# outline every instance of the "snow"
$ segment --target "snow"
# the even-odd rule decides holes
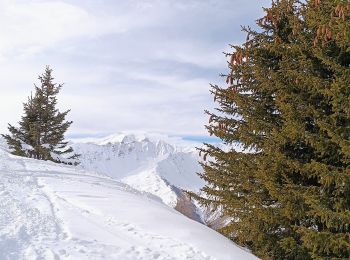
[[[106,175],[129,185],[138,190],[148,192],[160,198],[163,202],[172,207],[176,206],[178,199],[178,195],[176,190],[189,190],[197,192],[205,184],[196,173],[202,170],[198,162],[199,160],[198,153],[194,148],[194,144],[181,143],[180,141],[174,138],[156,134],[141,133],[131,134],[120,133],[103,138],[95,139],[75,140],[72,146],[76,153],[81,154],[80,161],[80,166],[84,169]]]
[[[0,143],[0,259],[52,259],[56,260],[65,259],[156,259],[233,260],[258,259],[221,235],[205,226],[184,216],[165,204],[157,197],[149,193],[135,190],[128,185],[102,174],[73,167],[9,155]],[[126,167],[121,170],[122,176],[131,166]],[[171,149],[164,144],[163,149]],[[132,156],[133,162],[137,162],[136,158]],[[135,169],[143,164],[140,162]]]

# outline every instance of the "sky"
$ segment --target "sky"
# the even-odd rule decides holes
[[[23,112],[22,104],[34,88],[34,83],[38,83],[38,75],[44,71],[46,65],[51,65],[56,83],[65,83],[58,97],[60,110],[71,109],[68,119],[74,121],[67,135],[73,137],[100,136],[122,131],[138,131],[155,132],[197,140],[206,137],[205,125],[208,119],[204,112],[205,108],[211,110],[215,107],[210,91],[210,83],[224,85],[224,79],[218,75],[226,72],[226,58],[222,53],[229,50],[229,44],[240,44],[247,36],[241,32],[241,25],[255,26],[255,20],[263,15],[262,7],[271,4],[269,0],[62,0],[0,0],[0,133],[7,133],[7,123],[16,125]]]

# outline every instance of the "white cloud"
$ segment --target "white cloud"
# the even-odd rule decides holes
[[[256,0],[249,2],[242,0],[102,0],[51,0],[0,0],[0,94],[0,132],[5,132],[8,121],[12,124],[19,120],[22,110],[22,104],[30,93],[37,78],[47,64],[52,65],[57,83],[66,82],[59,99],[59,104],[62,109],[71,108],[70,119],[74,121],[70,133],[109,133],[126,130],[147,130],[173,134],[205,134],[204,124],[208,121],[203,113],[204,109],[213,107],[212,98],[209,94],[209,83],[221,82],[218,74],[225,71],[225,58],[222,53],[229,43],[240,41],[245,36],[240,33],[240,24],[252,23],[260,11],[259,5],[269,0]]]
[[[21,3],[13,1],[2,1],[0,4],[0,24],[3,24],[0,28],[0,34],[4,36],[0,42],[0,52],[1,56],[7,56],[15,54],[23,54],[36,52],[46,47],[51,46],[56,43],[63,40],[92,31],[93,24],[87,12],[77,7],[61,2],[39,2]]]
[[[38,53],[46,48],[52,48],[69,40],[84,37],[92,38],[101,35],[111,33],[123,33],[140,22],[136,18],[132,13],[113,16],[106,14],[95,15],[81,7],[61,1],[29,1],[21,2],[17,0],[0,0],[0,33],[1,37],[0,46],[0,55],[1,59],[10,58],[13,56],[23,56]]]

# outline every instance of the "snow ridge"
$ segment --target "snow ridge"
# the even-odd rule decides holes
[[[189,146],[181,146],[167,143],[155,135],[142,134],[118,134],[99,139],[90,139],[86,142],[79,141],[72,145],[75,151],[80,154],[81,167],[84,169],[101,173],[126,183],[139,190],[151,193],[161,198],[163,202],[172,207],[176,206],[178,200],[178,196],[174,188],[194,191],[198,191],[204,184],[202,180],[198,177],[196,173],[202,171],[198,162],[199,158],[193,147]],[[169,140],[172,138],[165,138]]]
[[[73,166],[69,166],[13,156],[7,153],[6,148],[0,146],[0,259],[46,259],[50,260],[73,259],[100,259],[151,260],[155,259],[168,260],[184,259],[201,260],[211,260],[258,259],[221,235],[205,226],[189,219],[163,203],[157,197],[136,190],[110,177],[94,172],[86,171]]]

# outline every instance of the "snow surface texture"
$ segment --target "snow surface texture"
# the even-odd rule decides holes
[[[198,153],[194,147],[194,143],[184,142],[174,138],[152,134],[127,134],[121,133],[98,139],[89,139],[77,141],[72,145],[76,153],[81,154],[80,160],[82,168],[90,171],[94,171],[109,176],[129,185],[138,190],[151,193],[159,197],[163,202],[172,207],[176,207],[178,200],[178,192],[175,190],[188,190],[197,192],[205,184],[196,173],[202,170],[198,162],[199,160]]]
[[[185,217],[181,214],[166,205],[155,196],[145,192],[137,191],[126,184],[121,183],[114,179],[95,173],[82,170],[72,166],[67,166],[41,161],[13,156],[7,153],[6,149],[0,147],[0,259],[55,259],[120,259],[124,260],[133,259],[201,259],[234,260],[257,259],[221,235],[207,227]]]

